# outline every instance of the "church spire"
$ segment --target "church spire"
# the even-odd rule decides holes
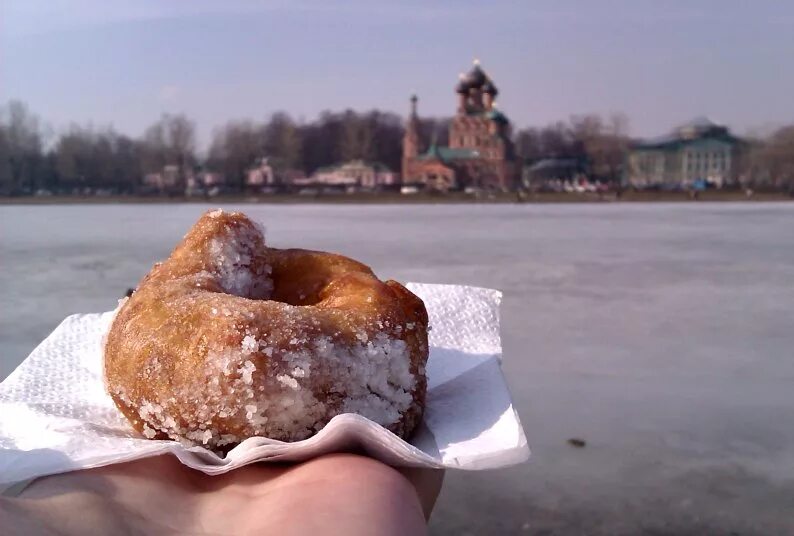
[[[410,98],[411,111],[407,123],[403,138],[403,174],[407,174],[410,169],[410,162],[419,155],[419,123],[417,107],[418,99],[417,94],[412,94]]]

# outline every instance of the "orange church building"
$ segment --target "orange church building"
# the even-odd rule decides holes
[[[495,84],[476,61],[469,74],[463,75],[455,89],[458,97],[457,112],[450,125],[448,147],[431,143],[427,151],[419,152],[423,142],[419,138],[419,121],[417,113],[417,96],[411,97],[411,113],[407,123],[403,143],[402,173],[404,185],[415,186],[438,191],[462,190],[468,188],[500,190],[512,190],[517,186],[519,168],[514,152],[509,121],[505,115],[497,109],[495,98],[499,94]]]

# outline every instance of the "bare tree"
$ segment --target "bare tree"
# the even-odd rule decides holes
[[[19,101],[11,101],[0,110],[0,126],[2,130],[2,141],[0,145],[0,177],[4,177],[4,181],[0,187],[4,192],[13,194],[24,193],[30,193],[35,190],[40,166],[42,161],[42,143],[39,119],[29,111],[26,105]]]
[[[268,156],[272,157],[276,167],[282,169],[291,169],[301,166],[302,138],[299,128],[289,115],[284,112],[277,112],[271,116],[263,130],[265,150]]]
[[[174,186],[176,191],[184,191],[188,170],[196,163],[195,148],[195,123],[182,114],[173,115],[164,114],[161,119],[147,129],[144,135],[144,145],[145,153],[143,169],[148,172],[161,172],[164,166],[171,165],[177,166],[178,184]]]
[[[745,176],[745,183],[757,187],[769,187],[777,189],[784,189],[794,193],[794,124],[780,128],[767,137],[751,140],[746,151],[745,164],[743,171]]]
[[[91,156],[93,142],[86,131],[74,125],[69,131],[60,137],[55,148],[56,162],[56,170],[59,176],[59,181],[63,187],[79,188],[87,186],[88,178],[86,178],[88,162]]]
[[[528,161],[536,161],[544,156],[540,140],[540,130],[532,127],[520,130],[516,133],[515,140],[516,151],[519,156]]]
[[[338,159],[344,161],[359,159],[367,161],[384,163],[392,169],[398,169],[401,159],[401,142],[403,134],[402,119],[396,115],[373,110],[363,114],[348,110],[341,116],[342,132],[338,149]]]
[[[55,168],[61,186],[72,190],[89,187],[106,189],[115,192],[130,192],[136,187],[140,172],[140,156],[139,145],[129,138],[119,135],[110,128],[96,130],[91,127],[81,127],[73,125],[70,130],[60,137],[54,149]]]
[[[572,135],[571,128],[563,122],[557,122],[541,128],[528,128],[519,130],[516,136],[517,151],[520,156],[529,160],[537,160],[543,158],[568,158],[581,157],[583,153],[582,147],[577,147]]]
[[[404,133],[403,118],[393,113],[386,113],[374,110],[365,114],[365,121],[369,123],[369,129],[372,136],[371,151],[366,159],[384,164],[390,169],[395,171],[399,170],[402,160],[402,140]]]
[[[627,148],[629,143],[628,132],[628,120],[624,114],[614,114],[605,121],[598,115],[575,116],[571,118],[571,134],[576,152],[584,156],[588,161],[590,172],[593,177],[609,181],[619,181]]]
[[[347,161],[357,159],[361,159],[368,160],[372,158],[373,147],[372,142],[372,125],[357,113],[351,110],[347,110],[344,114],[342,122],[342,135],[339,146],[339,153],[342,161]]]
[[[228,123],[223,127],[214,131],[209,154],[209,166],[222,172],[227,180],[242,190],[245,186],[245,178],[246,172],[255,162],[257,158],[267,156],[265,148],[265,138],[263,126],[249,121],[233,121]]]
[[[13,177],[11,169],[10,156],[10,143],[7,126],[0,121],[0,195],[7,195],[11,193],[13,185]]]

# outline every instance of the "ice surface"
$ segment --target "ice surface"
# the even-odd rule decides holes
[[[276,247],[299,246],[338,251],[371,264],[379,275],[405,280],[456,283],[503,289],[502,316],[505,372],[525,427],[532,434],[533,462],[519,468],[479,474],[449,474],[431,526],[436,533],[517,533],[526,523],[530,532],[608,534],[793,533],[794,482],[794,204],[746,204],[507,206],[233,206],[265,222],[271,243]],[[7,375],[68,313],[106,310],[159,259],[164,258],[207,205],[0,207],[0,340],[2,344],[0,375]],[[587,440],[587,447],[576,450],[565,443],[572,436]]]

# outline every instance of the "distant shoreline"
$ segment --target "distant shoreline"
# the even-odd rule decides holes
[[[53,205],[76,204],[191,204],[226,203],[255,204],[515,204],[530,203],[541,204],[564,203],[634,203],[675,202],[685,203],[708,202],[794,202],[794,197],[784,192],[758,192],[749,197],[742,191],[702,191],[695,200],[686,192],[645,192],[627,191],[619,197],[613,192],[601,195],[594,193],[563,193],[549,192],[530,194],[520,197],[515,193],[502,193],[479,196],[461,193],[439,195],[429,194],[415,194],[405,195],[394,193],[371,194],[367,193],[350,194],[298,195],[293,194],[229,195],[210,197],[162,196],[42,196],[0,197],[0,205]]]

